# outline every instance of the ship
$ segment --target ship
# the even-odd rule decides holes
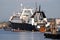
[[[52,19],[50,22],[50,27],[48,29],[46,28],[46,32],[44,34],[45,38],[57,39],[60,39],[60,25],[59,21],[60,23],[60,18],[55,18],[56,19]],[[47,31],[49,29],[51,31]]]
[[[35,31],[39,31],[41,27],[44,28],[45,31],[45,26],[47,24],[47,20],[44,12],[42,11],[41,10],[41,6],[39,4],[39,10],[37,10],[37,7],[34,13],[33,10],[34,9],[28,8],[23,8],[21,13],[19,13],[19,12],[12,15],[9,20],[10,24],[10,27],[13,29],[18,29],[18,27],[20,31],[21,30],[33,31],[31,30]],[[43,25],[44,27],[42,27]]]
[[[9,22],[12,24],[10,26],[14,29],[18,29],[19,28],[21,30],[26,30],[30,31],[35,30],[35,27],[31,25],[31,19],[30,18],[33,13],[32,14],[32,9],[30,9],[24,8],[22,12],[23,13],[12,14],[14,15],[10,17]]]

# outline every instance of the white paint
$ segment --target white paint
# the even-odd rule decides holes
[[[40,28],[39,24],[37,27],[38,28]]]
[[[47,28],[50,24],[48,21],[47,24],[45,25]]]
[[[32,18],[32,26],[34,23],[34,18]]]
[[[47,22],[47,18],[43,18],[43,20]]]

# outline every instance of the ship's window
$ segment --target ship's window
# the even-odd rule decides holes
[[[34,18],[35,20],[34,19],[35,23],[38,19],[37,20],[38,15],[36,14]]]
[[[25,13],[32,13],[28,10],[25,10]]]
[[[15,16],[14,18],[13,16],[13,20],[19,20],[21,18],[19,16]]]
[[[29,10],[25,10],[24,12],[25,14],[23,15],[27,15],[31,16],[31,11]]]
[[[41,20],[43,20],[43,16],[41,12],[39,18]]]
[[[35,20],[33,21],[37,22],[37,17],[34,17]]]

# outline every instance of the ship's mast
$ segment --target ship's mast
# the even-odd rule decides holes
[[[39,4],[39,13],[41,10],[41,6]]]
[[[35,3],[36,8],[35,11],[36,13],[38,8],[37,7],[37,3]]]
[[[22,11],[23,4],[19,2],[21,1],[17,0],[17,10],[18,12]]]
[[[21,12],[22,10],[23,4],[21,2],[20,7],[21,5]]]
[[[19,0],[17,0],[17,12],[19,12]]]

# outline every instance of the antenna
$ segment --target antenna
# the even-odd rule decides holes
[[[17,12],[19,12],[19,0],[17,0]]]
[[[20,7],[20,12],[21,12],[23,8],[23,4],[21,2]]]
[[[22,8],[23,4],[21,3],[20,5],[22,10]]]
[[[37,1],[35,4],[36,8],[35,11],[37,11]]]
[[[21,5],[20,3],[21,7],[23,6],[22,2]]]
[[[39,4],[39,13],[41,10],[41,6]]]

